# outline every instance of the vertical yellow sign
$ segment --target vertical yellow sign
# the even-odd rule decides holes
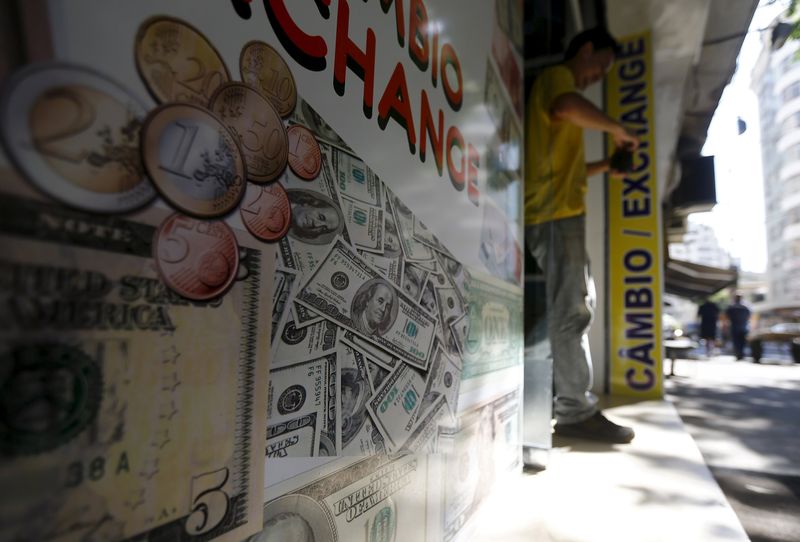
[[[606,107],[607,113],[638,134],[642,145],[634,152],[633,171],[622,178],[610,178],[607,185],[608,248],[608,300],[610,384],[611,394],[648,398],[661,397],[663,389],[661,314],[662,283],[660,206],[656,178],[654,109],[652,81],[653,64],[650,32],[620,39],[621,51],[607,80]],[[609,140],[608,153],[614,153],[613,142]]]

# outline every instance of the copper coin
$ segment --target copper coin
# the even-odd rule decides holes
[[[318,176],[321,166],[321,153],[319,145],[311,131],[304,127],[299,125],[293,125],[287,130],[289,150],[289,155],[288,160],[290,168],[301,178],[307,180],[312,180]]]
[[[230,80],[230,74],[221,56],[207,38],[198,30],[182,20],[169,17],[159,16],[147,20],[140,26],[135,39],[135,59],[138,72],[150,92],[159,103],[186,102],[206,106],[210,98],[219,86]]]
[[[267,182],[275,180],[286,168],[288,156],[288,143],[286,130],[279,115],[269,100],[245,84],[236,82],[222,85],[212,97],[209,103],[209,107],[237,137],[247,164],[248,179],[253,182]]]
[[[231,228],[221,221],[204,221],[176,213],[166,219],[156,233],[154,247],[154,256],[159,274],[168,287],[183,297],[195,300],[207,300],[219,296],[230,286],[236,275],[239,261],[238,248],[235,236]]]
[[[281,117],[286,118],[294,111],[297,100],[297,90],[293,76],[287,64],[276,50],[264,42],[256,41],[251,41],[244,46],[240,55],[240,72],[243,81],[269,99],[273,104]]]
[[[189,104],[170,104],[156,109],[146,119],[142,129],[142,155],[146,171],[163,197],[178,209],[188,214],[204,218],[220,216],[234,210],[245,193],[247,172],[243,154],[234,135],[219,118],[203,108]]]
[[[265,241],[277,241],[285,236],[291,224],[291,207],[288,196],[284,188],[277,182],[266,186],[249,185],[244,199],[240,209],[242,220],[249,231],[256,237]]]

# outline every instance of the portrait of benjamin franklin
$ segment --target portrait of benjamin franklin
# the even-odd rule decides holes
[[[376,278],[368,281],[359,288],[351,303],[351,312],[353,325],[357,331],[366,336],[381,336],[392,326],[397,316],[398,310],[398,304],[394,290],[386,279]]]
[[[401,249],[400,239],[394,222],[390,217],[388,211],[385,215],[384,246],[384,256],[390,258],[400,257]]]
[[[300,189],[288,189],[287,193],[291,206],[291,224],[288,232],[289,236],[307,244],[324,245],[330,244],[336,236],[343,232],[345,221],[339,207],[332,199],[322,194],[310,190]]]

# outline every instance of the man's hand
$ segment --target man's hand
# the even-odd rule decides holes
[[[619,124],[617,129],[612,132],[612,136],[614,140],[616,147],[631,151],[635,150],[639,147],[640,143],[639,137],[632,131],[623,125]]]

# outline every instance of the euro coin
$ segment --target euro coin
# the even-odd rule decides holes
[[[156,232],[154,246],[154,257],[159,274],[166,285],[181,296],[195,300],[207,300],[215,298],[224,293],[232,283],[236,275],[239,261],[238,247],[234,233],[224,222],[200,220],[176,213],[167,218]]]
[[[269,101],[250,87],[242,83],[227,83],[219,88],[211,99],[209,107],[238,138],[247,166],[248,179],[253,182],[263,183],[275,180],[284,170],[287,164],[288,154],[287,134],[280,116]]]
[[[245,193],[247,172],[243,154],[234,135],[230,132],[220,119],[204,108],[188,104],[170,104],[156,109],[146,119],[142,129],[142,150],[145,169],[162,196],[176,208],[188,214],[203,218],[222,216],[235,208]]]
[[[244,199],[240,209],[242,220],[249,231],[259,239],[270,242],[279,240],[285,236],[291,223],[291,207],[286,190],[277,182],[267,185],[249,185]]]
[[[156,192],[144,172],[139,151],[140,126],[146,114],[145,105],[128,90],[112,79],[89,68],[63,63],[44,63],[26,67],[11,77],[0,100],[0,137],[7,154],[20,172],[35,186],[50,196],[76,208],[94,212],[119,213],[133,210],[152,200]]]
[[[278,52],[266,43],[258,41],[251,41],[245,45],[240,55],[240,70],[243,81],[268,98],[273,104],[281,117],[286,118],[293,112],[297,101],[297,91],[294,79],[288,66]]]
[[[218,87],[230,80],[230,74],[221,56],[207,38],[199,31],[187,23],[175,18],[159,16],[147,20],[140,26],[135,39],[135,60],[138,72],[150,92],[159,103],[184,102],[205,106]]]
[[[289,155],[288,159],[291,169],[301,178],[307,180],[312,180],[318,176],[321,166],[321,151],[319,145],[311,131],[304,127],[299,125],[293,125],[287,130],[289,149]]]

